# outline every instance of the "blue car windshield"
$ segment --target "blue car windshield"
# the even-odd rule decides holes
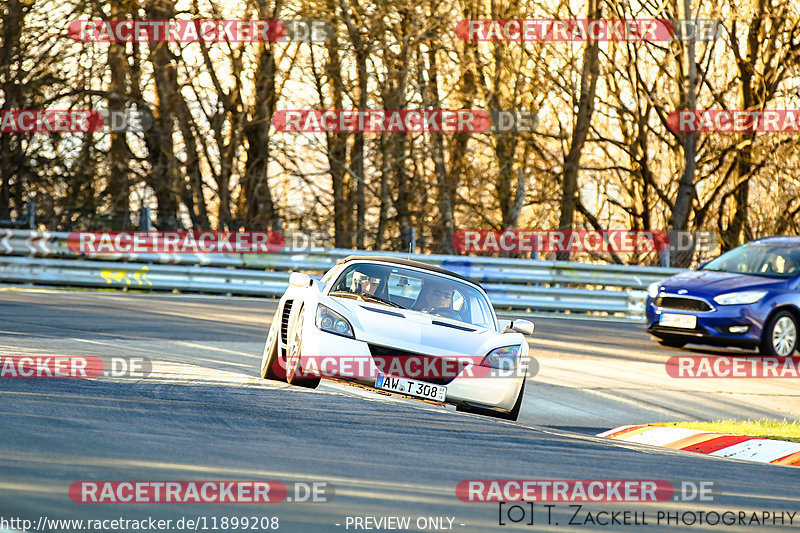
[[[748,244],[734,249],[707,263],[701,270],[753,275],[771,278],[789,278],[800,274],[800,247],[794,246],[779,246],[759,244]]]

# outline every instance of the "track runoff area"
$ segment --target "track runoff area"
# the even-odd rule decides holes
[[[528,342],[538,370],[529,380],[520,420],[515,423],[459,412],[449,408],[329,381],[313,391],[260,379],[257,370],[276,301],[263,299],[36,290],[0,290],[0,356],[15,359],[17,375],[0,378],[0,423],[0,529],[16,531],[254,530],[309,531],[525,531],[626,530],[757,531],[798,528],[800,469],[746,462],[597,437],[597,433],[626,424],[729,418],[798,418],[796,382],[767,376],[721,379],[671,377],[667,367],[673,357],[712,356],[729,359],[743,354],[734,350],[674,350],[651,343],[640,325],[581,320],[535,319],[537,329]]]

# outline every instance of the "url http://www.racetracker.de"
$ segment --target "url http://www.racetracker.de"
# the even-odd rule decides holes
[[[223,531],[278,530],[280,526],[279,516],[203,516],[183,517],[175,519],[157,519],[149,516],[135,519],[120,518],[108,519],[57,519],[41,516],[34,520],[15,517],[0,517],[0,531],[39,531],[53,533],[61,531],[72,531],[101,532],[133,530],[148,531]]]

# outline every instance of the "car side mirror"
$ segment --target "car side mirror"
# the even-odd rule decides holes
[[[310,283],[310,275],[303,273],[295,272],[290,275],[289,282],[290,286],[301,287],[308,287]]]
[[[534,330],[534,325],[531,321],[522,319],[520,319],[511,321],[503,330],[503,333],[511,332],[515,332],[520,333],[527,336],[532,335]]]
[[[712,260],[710,258],[709,260],[701,261],[698,265],[696,270],[700,270]]]

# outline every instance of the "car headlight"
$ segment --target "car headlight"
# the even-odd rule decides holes
[[[716,303],[723,305],[737,305],[752,304],[757,302],[763,298],[767,293],[769,291],[742,291],[738,292],[734,292],[720,295],[713,298]]]
[[[318,304],[315,322],[316,327],[323,331],[350,338],[354,338],[353,328],[347,320],[342,315],[321,304]]]
[[[481,363],[481,366],[487,366],[500,369],[511,369],[515,368],[521,349],[517,344],[513,346],[509,346],[497,348],[493,350],[486,355]]]
[[[658,294],[659,290],[660,282],[654,282],[649,285],[648,288],[647,293],[648,291],[648,296],[652,298],[656,298]]]

